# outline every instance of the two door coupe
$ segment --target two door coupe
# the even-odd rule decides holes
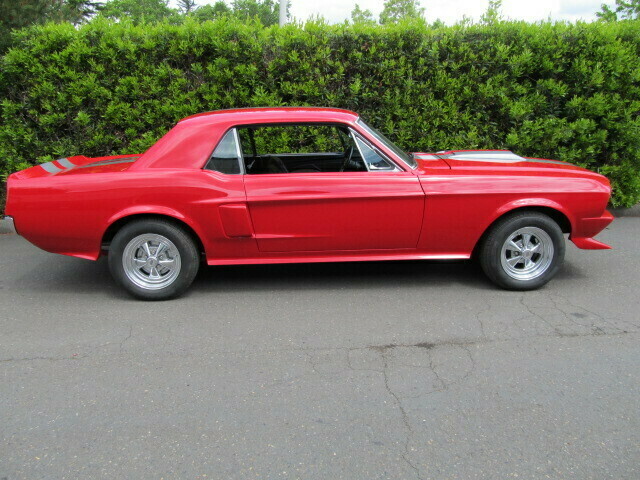
[[[19,234],[46,251],[95,260],[107,253],[112,276],[130,293],[142,299],[167,299],[181,294],[192,283],[202,260],[212,265],[417,259],[466,259],[476,256],[489,278],[504,289],[531,290],[546,284],[559,270],[565,253],[564,233],[582,249],[605,249],[609,246],[592,239],[614,219],[606,210],[611,188],[606,177],[564,162],[520,157],[508,151],[455,151],[407,154],[351,111],[325,108],[256,108],[209,112],[184,118],[144,154],[93,158],[75,156],[39,165],[10,175],[6,210]]]

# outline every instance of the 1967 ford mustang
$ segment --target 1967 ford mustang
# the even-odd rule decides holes
[[[592,238],[614,219],[606,210],[611,188],[606,177],[564,162],[521,157],[509,151],[453,151],[407,154],[351,111],[325,108],[258,108],[209,112],[183,119],[144,154],[93,158],[75,156],[46,163],[12,174],[8,179],[7,216],[19,234],[46,251],[94,260],[106,253],[114,279],[133,295],[145,299],[164,299],[180,295],[191,284],[203,259],[210,265],[416,259],[478,259],[488,278],[505,289],[530,290],[546,284],[560,269],[565,251],[564,233],[581,249],[605,249],[610,247]]]

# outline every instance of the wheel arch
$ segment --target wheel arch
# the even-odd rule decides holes
[[[184,217],[166,212],[160,213],[142,212],[136,213],[128,213],[111,220],[101,239],[101,253],[108,251],[111,242],[119,230],[129,223],[140,220],[157,219],[168,221],[178,227],[182,228],[192,239],[195,243],[199,251],[204,254],[205,250],[204,245],[200,236],[194,227],[188,223]]]
[[[502,208],[485,229],[480,237],[477,241],[472,252],[472,258],[476,258],[480,247],[487,235],[497,222],[508,216],[526,211],[531,212],[535,212],[547,215],[558,224],[563,233],[567,234],[571,234],[572,230],[572,222],[566,213],[556,206],[529,204],[531,205],[513,206],[510,208]]]

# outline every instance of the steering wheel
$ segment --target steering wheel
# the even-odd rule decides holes
[[[354,146],[352,145],[351,144],[345,152],[345,159],[341,167],[340,172],[344,172],[347,167],[351,161],[352,156],[354,151]]]

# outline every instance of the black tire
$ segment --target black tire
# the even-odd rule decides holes
[[[147,300],[164,300],[174,298],[184,293],[194,280],[199,268],[199,252],[194,241],[187,232],[170,221],[159,219],[145,219],[131,222],[127,224],[116,233],[110,245],[108,258],[110,271],[114,279],[128,292],[136,298]],[[149,239],[168,239],[166,250],[172,257],[165,257],[165,263],[178,262],[170,273],[171,279],[159,277],[159,272],[166,272],[169,267],[161,266],[159,260],[152,256],[146,256],[147,261],[155,262],[156,268],[155,273],[159,280],[155,280],[149,276],[150,281],[157,281],[157,285],[144,286],[144,275],[149,275],[154,271],[144,265],[140,268],[127,267],[127,262],[136,266],[145,259],[142,247],[136,247],[137,238],[142,240]],[[132,259],[140,254],[140,259]],[[131,255],[134,251],[139,253]],[[163,258],[161,253],[158,258]],[[125,259],[125,249],[127,254]]]
[[[556,222],[548,216],[538,212],[528,211],[522,211],[501,218],[490,229],[482,242],[479,252],[480,264],[485,274],[497,285],[508,290],[531,290],[536,289],[544,285],[555,276],[564,261],[565,249],[565,241],[562,230]],[[508,240],[514,238],[523,238],[513,235],[522,230],[534,233],[532,241],[538,240],[542,245],[538,250],[546,253],[535,254],[525,248],[523,252],[517,252],[510,247],[504,246]],[[518,268],[525,268],[524,260],[529,256],[528,260],[534,265],[534,259],[539,261],[539,270],[533,278],[523,278],[527,276],[526,272],[516,273]],[[522,261],[515,266],[509,267],[508,261],[519,262],[517,256],[522,256]],[[549,238],[540,233],[541,241],[535,236],[535,232],[544,231]],[[503,252],[503,245],[508,251]],[[522,240],[520,244],[515,242],[517,246],[521,246]],[[551,243],[553,248],[547,248]],[[522,278],[513,278],[518,275]]]

